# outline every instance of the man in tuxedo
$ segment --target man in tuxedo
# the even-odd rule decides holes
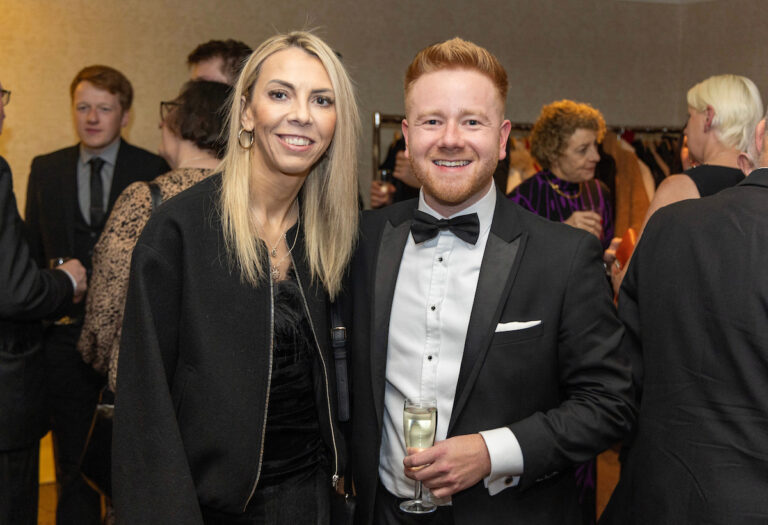
[[[251,48],[243,42],[231,39],[225,40],[211,40],[197,46],[189,55],[187,59],[187,64],[190,71],[190,79],[195,80],[207,80],[234,85],[238,78],[243,64],[252,52]]]
[[[90,273],[92,251],[113,204],[123,189],[133,181],[150,180],[169,169],[164,160],[121,139],[121,130],[128,122],[133,93],[131,84],[123,74],[110,67],[98,65],[84,68],[76,76],[70,86],[74,124],[81,143],[33,159],[28,185],[25,219],[28,227],[32,252],[40,265],[70,257],[79,258]],[[46,381],[56,463],[57,479],[60,486],[57,514],[57,524],[88,525],[99,522],[100,507],[98,494],[85,483],[79,472],[79,465],[92,417],[104,379],[86,364],[75,347],[82,324],[83,301],[45,332]]]
[[[46,433],[47,425],[44,403],[44,387],[41,318],[56,314],[75,297],[81,299],[86,287],[85,268],[76,260],[67,261],[56,270],[39,270],[32,257],[23,234],[23,224],[18,213],[12,186],[12,174],[6,161],[0,156],[0,291],[0,402],[0,524],[37,525],[39,458],[39,439]],[[5,107],[10,100],[11,93],[0,85],[0,134],[5,120]]]
[[[405,81],[406,118],[402,125],[408,159],[422,186],[419,198],[363,214],[359,246],[351,266],[346,307],[351,317],[352,409],[352,466],[358,497],[357,523],[518,523],[557,524],[581,523],[573,466],[590,459],[622,437],[634,419],[629,365],[617,351],[624,331],[615,314],[602,265],[599,241],[585,232],[531,215],[496,191],[492,175],[503,155],[511,124],[504,117],[507,75],[491,52],[458,38],[422,49],[408,68]],[[403,430],[403,399],[436,399],[438,414],[435,446],[406,455]],[[427,519],[398,511],[399,502],[414,495],[414,480],[422,480],[440,506]]]
[[[679,202],[658,210],[650,219],[637,246],[620,289],[619,314],[628,329],[622,349],[632,358],[633,379],[639,396],[639,410],[633,438],[624,455],[620,480],[600,522],[607,524],[760,524],[768,522],[768,336],[768,147],[765,118],[756,128],[752,160],[742,154],[738,161],[747,177],[740,184],[707,198]]]

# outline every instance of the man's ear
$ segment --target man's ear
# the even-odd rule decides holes
[[[124,110],[121,119],[121,128],[125,128],[128,124],[130,120],[130,110],[126,110],[125,112]]]
[[[743,152],[740,152],[737,158],[737,163],[740,169],[744,174],[747,177],[755,167],[753,162],[747,154]]]
[[[409,146],[408,128],[408,124],[407,119],[403,119],[401,123],[401,128],[405,142],[406,148],[405,146],[404,154],[406,158],[410,159]]]
[[[506,147],[509,137],[511,130],[511,122],[505,119],[501,124],[500,133],[500,145],[499,160],[503,160],[506,156]]]

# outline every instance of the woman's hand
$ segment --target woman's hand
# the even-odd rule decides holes
[[[602,218],[599,214],[590,210],[585,211],[574,211],[570,217],[564,222],[569,225],[586,231],[593,234],[600,240],[602,240],[603,234]]]
[[[370,199],[371,207],[375,209],[383,207],[392,204],[393,198],[393,194],[396,189],[393,184],[374,179],[371,184],[370,195]]]
[[[407,185],[414,188],[420,188],[421,184],[411,171],[410,163],[406,157],[404,151],[399,151],[396,155],[395,165],[393,173],[393,177],[401,181]]]

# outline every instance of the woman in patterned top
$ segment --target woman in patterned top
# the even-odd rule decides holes
[[[595,235],[606,248],[613,237],[613,211],[608,188],[602,183],[594,179],[596,165],[600,159],[597,146],[605,134],[605,123],[601,113],[589,105],[568,100],[561,100],[544,106],[531,132],[531,154],[544,169],[521,184],[508,197],[525,208],[543,217],[583,229]]]
[[[117,201],[94,251],[93,267],[86,307],[86,315],[78,346],[85,360],[101,373],[108,374],[108,387],[115,391],[117,361],[131,256],[134,247],[152,212],[152,201],[149,184],[138,182],[126,188]],[[225,84],[207,81],[194,81],[185,83],[177,99],[160,104],[161,154],[173,169],[152,182],[158,187],[164,201],[198,182],[213,173],[225,151],[225,143],[222,132],[226,125],[222,108],[226,105],[231,88]]]

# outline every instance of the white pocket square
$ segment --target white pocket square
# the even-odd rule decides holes
[[[496,328],[495,332],[503,332],[519,330],[525,329],[536,326],[541,324],[541,320],[535,320],[531,321],[515,321],[504,323],[499,323]]]

